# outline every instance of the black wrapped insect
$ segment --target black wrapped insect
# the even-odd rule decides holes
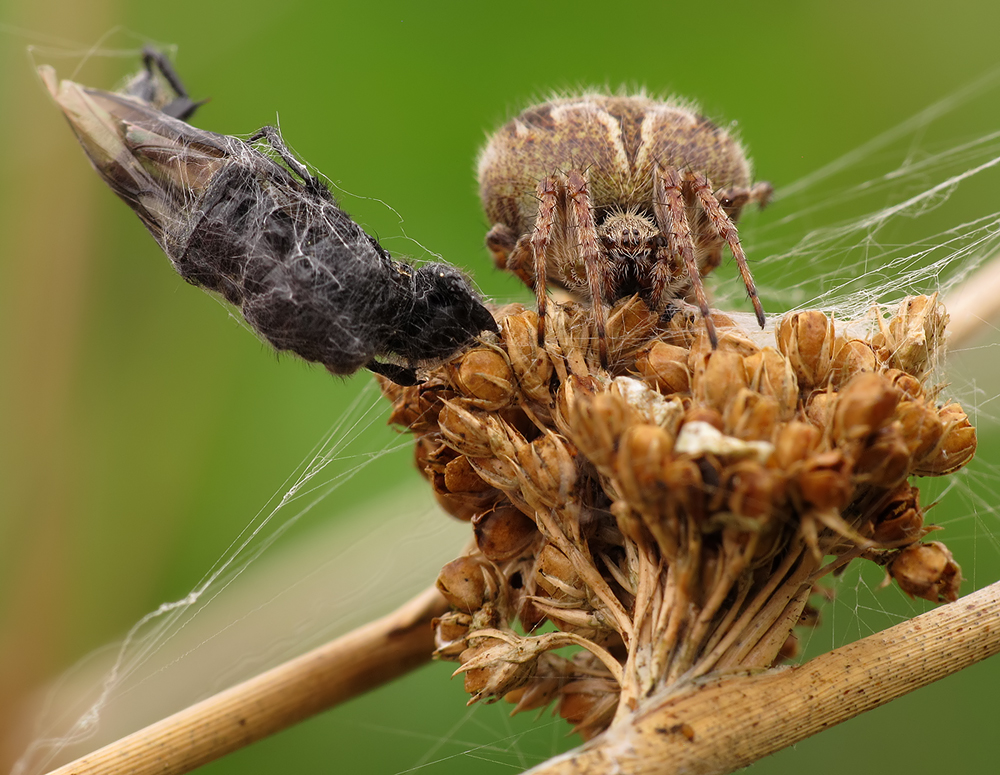
[[[184,279],[219,294],[239,308],[250,325],[278,350],[290,350],[307,360],[323,364],[333,374],[346,375],[365,367],[400,384],[416,384],[416,367],[450,356],[485,330],[498,330],[493,318],[458,269],[439,262],[414,267],[394,259],[339,207],[326,187],[286,148],[276,128],[265,127],[246,140],[194,128],[183,121],[197,109],[165,58],[149,50],[144,55],[145,69],[116,94],[57,79],[51,68],[40,67],[41,76],[101,177],[139,216]],[[288,168],[261,150],[270,148]],[[376,359],[395,358],[399,363]]]

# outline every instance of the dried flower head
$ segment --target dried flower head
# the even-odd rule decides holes
[[[962,574],[942,543],[918,543],[928,531],[912,476],[947,474],[967,463],[976,449],[975,431],[958,405],[935,406],[936,387],[926,384],[928,365],[936,359],[943,313],[933,299],[908,301],[869,338],[837,338],[832,320],[816,310],[794,313],[776,323],[776,347],[761,347],[721,315],[715,316],[719,347],[713,349],[699,317],[682,310],[665,321],[650,315],[640,299],[620,300],[608,313],[605,370],[586,308],[572,304],[549,307],[544,346],[535,335],[537,315],[516,305],[497,310],[500,342],[478,347],[427,373],[425,385],[406,388],[384,384],[394,406],[392,418],[417,436],[417,462],[447,510],[473,524],[477,548],[444,568],[437,583],[455,611],[436,622],[437,657],[458,661],[472,700],[507,698],[519,712],[552,703],[585,739],[602,731],[618,713],[637,709],[652,693],[680,679],[725,669],[767,667],[795,653],[793,624],[814,625],[819,613],[807,604],[819,576],[860,556],[884,564],[906,593],[932,600],[955,599]],[[568,645],[579,647],[571,658],[552,651]]]

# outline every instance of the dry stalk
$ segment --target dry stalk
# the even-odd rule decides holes
[[[145,728],[53,771],[53,775],[180,775],[405,674],[428,660],[432,647],[430,621],[447,607],[437,590],[430,588],[392,613],[312,651]]]
[[[800,666],[748,674],[738,673],[694,681],[671,689],[666,697],[656,698],[649,708],[584,745],[530,770],[531,775],[603,775],[612,771],[636,775],[724,775],[937,680],[1000,652],[1000,581],[942,607],[814,659]]]

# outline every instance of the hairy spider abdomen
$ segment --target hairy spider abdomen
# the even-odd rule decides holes
[[[692,109],[676,103],[658,101],[645,96],[615,96],[588,94],[576,97],[556,99],[531,108],[511,120],[493,135],[481,153],[478,168],[481,199],[491,223],[503,223],[521,235],[532,229],[539,210],[536,189],[540,180],[548,175],[575,169],[587,172],[592,204],[598,214],[609,208],[642,208],[650,211],[655,166],[701,171],[719,188],[750,186],[752,169],[741,146],[735,138]]]

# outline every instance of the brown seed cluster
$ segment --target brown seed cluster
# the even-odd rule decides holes
[[[548,316],[544,348],[538,345],[536,313],[514,305],[496,311],[502,334],[433,371],[415,387],[382,386],[394,405],[392,420],[416,435],[416,461],[445,510],[472,525],[477,549],[443,568],[437,584],[454,610],[436,622],[437,657],[458,661],[472,700],[506,698],[518,712],[553,704],[584,738],[594,736],[663,686],[718,670],[766,667],[795,654],[794,626],[818,619],[810,600],[819,578],[861,556],[881,564],[908,594],[934,601],[955,600],[962,574],[944,544],[920,541],[930,531],[910,476],[949,474],[969,462],[976,448],[976,433],[958,404],[941,405],[926,378],[941,346],[946,314],[934,297],[909,298],[869,336],[845,336],[833,320],[817,310],[790,314],[777,323],[772,347],[761,344],[720,313],[714,317],[720,345],[712,350],[699,317],[681,310],[666,323],[635,297],[618,303],[610,313],[606,343],[610,365],[603,370],[587,308],[568,303]]]

